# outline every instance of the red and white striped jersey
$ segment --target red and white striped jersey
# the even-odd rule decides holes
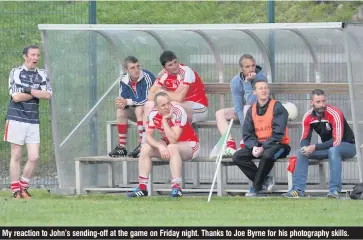
[[[189,67],[182,64],[180,64],[180,69],[178,75],[173,75],[169,73],[164,69],[157,75],[156,83],[160,85],[165,87],[169,91],[174,91],[180,86],[184,84],[190,86],[189,90],[185,97],[184,101],[189,101],[196,102],[202,104],[208,108],[208,100],[205,91],[204,85],[201,79],[198,74]]]
[[[168,122],[170,127],[178,126],[178,127],[182,128],[182,132],[177,142],[182,142],[189,141],[200,142],[191,124],[187,119],[187,114],[185,110],[181,106],[177,105],[172,105],[172,115]],[[150,112],[147,123],[147,129],[157,129],[161,135],[163,140],[168,144],[170,143],[164,131],[162,124],[162,116],[158,112],[156,108],[153,108]]]

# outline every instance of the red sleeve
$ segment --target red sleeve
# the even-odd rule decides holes
[[[305,139],[309,136],[310,130],[310,129],[311,112],[312,112],[311,110],[307,112],[304,116],[302,122],[302,132],[301,141]]]
[[[344,132],[344,120],[343,113],[338,109],[331,106],[327,106],[326,112],[328,113],[328,121],[333,124],[332,125],[333,145],[334,147],[339,146],[342,140]]]

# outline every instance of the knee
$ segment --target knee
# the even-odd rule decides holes
[[[146,143],[142,145],[140,152],[140,158],[141,160],[142,156],[149,156],[152,149],[152,147],[148,144]]]
[[[335,156],[339,155],[340,153],[339,148],[337,147],[330,147],[328,151],[328,154],[329,158]]]
[[[241,149],[239,150],[237,150],[232,156],[232,161],[235,163],[242,162],[240,161],[244,159],[240,156],[239,152],[243,150]]]
[[[117,118],[118,120],[123,119],[125,119],[127,117],[126,112],[127,111],[123,108],[117,108]]]
[[[216,117],[217,122],[218,120],[226,118],[224,116],[224,109],[219,109],[221,110],[216,111],[215,115]]]
[[[32,163],[37,163],[39,160],[39,155],[30,155],[32,156],[28,156],[28,161]]]
[[[167,147],[168,150],[170,155],[171,156],[179,154],[179,149],[177,144],[169,144]]]
[[[139,106],[135,108],[135,114],[137,119],[142,119],[144,111],[144,106]]]
[[[22,151],[21,147],[18,151],[18,149],[16,150],[12,150],[11,153],[11,161],[14,162],[19,163],[21,159],[22,153]]]

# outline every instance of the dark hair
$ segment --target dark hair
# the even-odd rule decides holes
[[[321,95],[325,95],[325,92],[323,90],[319,89],[314,89],[311,93],[311,99],[312,99],[314,95],[321,96]]]
[[[242,66],[242,60],[247,59],[249,59],[255,61],[254,57],[252,55],[248,54],[245,54],[241,56],[239,60],[239,64],[241,68]]]
[[[30,45],[25,47],[24,47],[23,51],[23,55],[27,55],[30,49],[39,49],[39,47],[35,45]]]
[[[253,80],[252,85],[252,86],[255,91],[255,87],[258,82],[266,82],[264,83],[268,84],[268,82],[266,78],[261,78]]]
[[[154,104],[157,105],[157,99],[161,96],[165,97],[169,97],[169,96],[166,92],[162,91],[160,91],[156,93],[154,97]]]
[[[136,63],[140,61],[134,56],[129,56],[125,58],[124,61],[123,65],[126,70],[127,68],[129,63]]]
[[[172,60],[177,59],[177,56],[171,51],[164,51],[161,55],[159,59],[161,64],[161,65],[165,67],[165,64],[170,61],[174,61]]]

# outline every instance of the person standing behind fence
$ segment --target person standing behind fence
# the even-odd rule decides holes
[[[11,96],[6,117],[6,123],[4,136],[4,140],[10,143],[11,149],[10,172],[11,187],[14,199],[30,199],[31,197],[28,191],[29,184],[39,160],[40,143],[39,116],[39,99],[50,100],[52,95],[52,88],[46,71],[37,67],[40,60],[40,50],[38,46],[26,46],[23,51],[24,64],[11,70],[9,78],[9,94]],[[20,162],[22,154],[22,149],[24,144],[26,144],[28,159],[21,176]]]
[[[260,66],[256,66],[255,60],[252,55],[245,54],[240,57],[239,64],[241,71],[231,80],[230,85],[232,97],[233,104],[234,108],[229,108],[221,109],[216,112],[216,119],[218,130],[222,136],[228,128],[228,121],[232,119],[239,120],[242,131],[243,129],[244,116],[250,106],[256,102],[256,97],[253,93],[252,85],[255,80],[264,79],[266,78],[262,72],[261,73],[262,68]],[[228,138],[225,151],[223,154],[223,157],[231,157],[237,149],[236,143],[230,134]],[[240,147],[244,147],[243,140],[240,143]]]
[[[124,59],[124,70],[126,74],[122,75],[120,81],[120,96],[116,98],[115,104],[117,108],[117,115],[119,139],[119,145],[109,153],[109,156],[114,157],[122,157],[127,155],[126,142],[127,144],[128,119],[137,123],[139,135],[139,143],[135,150],[128,155],[131,157],[138,157],[142,140],[144,136],[144,129],[145,123],[143,122],[144,106],[147,100],[150,88],[151,88],[155,80],[154,74],[144,69],[142,69],[139,61],[135,56],[129,56]]]
[[[314,89],[311,94],[311,104],[313,108],[308,111],[304,116],[302,122],[302,127],[303,131],[300,143],[301,148],[298,152],[296,167],[293,176],[293,188],[288,192],[283,194],[284,197],[293,198],[303,197],[305,192],[308,172],[309,159],[315,159],[320,160],[328,158],[330,170],[330,189],[327,198],[339,198],[339,194],[342,186],[341,180],[342,164],[342,160],[356,156],[355,138],[354,134],[341,111],[337,108],[331,105],[326,104],[326,100],[324,91],[320,89]],[[313,130],[320,136],[322,143],[314,144],[310,144]]]
[[[245,147],[240,149],[234,153],[232,157],[233,161],[253,183],[253,185],[248,193],[246,193],[246,197],[256,196],[264,187],[268,189],[273,186],[271,179],[268,175],[273,167],[274,163],[277,159],[286,157],[290,151],[290,140],[287,131],[288,113],[281,103],[269,97],[269,87],[266,79],[264,80],[255,80],[253,85],[254,93],[257,97],[257,102],[251,106],[248,111],[243,126],[243,136]],[[260,158],[258,168],[252,160]]]

